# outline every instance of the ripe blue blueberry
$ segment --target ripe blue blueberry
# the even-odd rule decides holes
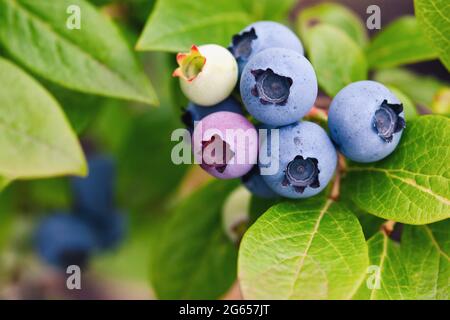
[[[75,215],[87,222],[91,227],[96,236],[98,245],[100,249],[107,249],[114,248],[123,238],[126,231],[126,220],[124,214],[119,214],[114,206],[115,165],[113,159],[107,156],[95,156],[88,159],[89,175],[85,178],[73,178],[72,183],[75,205],[74,209]]]
[[[317,96],[317,79],[313,68],[309,61],[302,55],[292,50],[279,48],[267,49],[254,56],[247,64],[243,71],[240,84],[240,90],[243,102],[249,113],[258,120],[269,125],[280,126],[287,125],[298,121],[305,115],[306,115],[313,105]]]
[[[102,219],[114,210],[114,197],[115,173],[114,162],[110,157],[102,156],[91,157],[88,161],[89,175],[85,178],[76,177],[72,179],[72,185],[74,200],[74,211],[78,214],[88,219]]]
[[[335,97],[330,106],[328,123],[331,136],[339,150],[348,158],[357,162],[372,162],[380,160],[384,158],[394,151],[400,140],[403,130],[406,126],[404,118],[403,107],[401,103],[391,91],[381,84],[373,81],[360,81],[351,84],[342,89]]]
[[[255,165],[248,173],[241,178],[244,185],[252,194],[261,198],[275,198],[279,196],[271,189],[270,189],[262,177],[260,169],[258,165]],[[268,148],[270,148],[271,138],[271,129],[275,129],[277,128],[266,124],[260,124],[256,126],[259,134],[259,138],[266,138],[268,144]],[[266,130],[266,135],[262,135],[262,130]]]
[[[288,28],[282,24],[270,21],[259,21],[248,26],[239,33],[233,36],[232,41],[229,47],[230,51],[236,59],[239,67],[239,74],[241,74],[248,61],[257,54],[262,51],[269,48],[284,48],[293,50],[302,55],[304,54],[304,52],[302,44],[298,37]]]
[[[124,237],[126,232],[127,226],[127,222],[123,213],[117,212],[111,212],[108,216],[103,219],[95,221],[91,221],[91,226],[97,238],[97,242],[100,249],[104,250],[113,249],[117,247]]]
[[[274,166],[278,169],[276,173],[269,175],[262,175],[263,179],[273,191],[282,196],[290,198],[306,198],[317,194],[324,189],[331,179],[335,171],[337,162],[337,154],[335,149],[325,130],[315,123],[304,121],[300,122],[279,128],[279,143],[269,145],[268,153],[271,157],[271,163],[262,163],[260,158],[260,168]],[[278,147],[278,157],[275,149],[273,149]]]
[[[242,108],[239,102],[234,98],[230,96],[223,101],[213,106],[209,107],[205,107],[197,105],[191,102],[189,103],[187,108],[184,111],[181,118],[187,129],[192,132],[194,126],[194,122],[202,120],[205,117],[212,113],[222,111],[235,112],[233,113],[243,114]]]
[[[40,257],[49,264],[56,267],[65,269],[70,265],[77,265],[82,268],[87,265],[89,258],[97,248],[97,243],[96,238],[92,230],[88,224],[78,217],[68,214],[60,213],[48,217],[41,222],[36,232],[36,241],[37,251]]]
[[[260,170],[258,165],[255,165],[252,170],[242,177],[242,181],[245,187],[253,194],[259,197],[264,198],[274,198],[278,196],[273,190],[269,188],[269,187],[264,180],[261,175]]]

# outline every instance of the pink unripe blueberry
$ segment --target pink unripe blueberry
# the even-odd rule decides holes
[[[199,163],[203,169],[213,176],[222,179],[228,179],[240,177],[249,172],[257,161],[258,145],[258,135],[254,125],[239,113],[225,112],[217,112],[209,115],[196,124],[192,138],[194,156],[196,163]]]

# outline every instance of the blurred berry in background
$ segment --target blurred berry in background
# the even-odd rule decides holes
[[[116,209],[114,203],[115,175],[115,166],[112,158],[103,156],[94,156],[88,159],[89,173],[86,178],[73,178],[71,182],[74,204],[71,213],[54,213],[44,219],[37,228],[36,237],[36,249],[39,256],[47,263],[53,266],[64,270],[70,265],[76,265],[82,268],[87,267],[90,259],[93,254],[117,247],[124,237],[127,223],[125,215]]]
[[[95,220],[102,219],[112,211],[114,206],[115,169],[115,165],[112,158],[105,156],[93,156],[88,161],[89,175],[85,178],[79,177],[74,177],[72,180],[72,188],[74,203],[74,211],[81,216],[87,219],[91,219]]]
[[[64,213],[57,213],[50,216],[42,221],[37,230],[36,237],[37,252],[44,261],[53,266],[64,269],[71,265],[76,265],[83,269],[86,266],[90,257],[96,249],[97,243],[96,237],[89,225],[84,221],[78,217]]]

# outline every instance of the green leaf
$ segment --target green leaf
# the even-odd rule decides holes
[[[383,160],[370,164],[350,164],[342,191],[348,193],[357,206],[370,213],[383,218],[410,224],[426,224],[445,219],[450,217],[450,164],[448,160],[450,155],[450,146],[448,142],[450,138],[450,119],[440,116],[422,116],[408,122],[400,143],[395,152]]]
[[[362,230],[355,216],[344,206],[324,197],[316,197],[296,202],[284,202],[271,208],[253,224],[244,236],[239,253],[238,273],[243,294],[245,299],[347,299],[353,296],[365,276],[368,263],[367,248]]]
[[[370,68],[378,68],[395,67],[400,65],[424,61],[433,59],[437,57],[437,53],[435,49],[429,45],[425,36],[415,17],[411,16],[405,16],[391,23],[375,36],[366,51],[368,61]]]
[[[307,44],[308,42],[310,60],[314,67],[317,75],[319,84],[324,91],[330,96],[334,96],[345,86],[355,81],[367,79],[367,63],[363,52],[359,46],[345,33],[339,29],[328,25],[318,25],[310,29]]]
[[[271,0],[241,0],[245,7],[247,11],[251,13],[253,21],[266,20],[285,20],[289,10],[292,8],[296,1],[297,0],[279,0],[275,1]]]
[[[388,86],[389,88],[402,103],[403,105],[403,109],[405,118],[407,121],[411,120],[415,118],[419,115],[414,104],[408,96],[406,95],[400,90],[395,87],[391,86]]]
[[[440,88],[448,87],[448,83],[443,83],[432,77],[426,76],[420,76],[412,72],[405,69],[386,69],[377,71],[374,75],[374,80],[378,81],[386,85],[393,86],[400,90],[409,97],[416,103],[430,107],[434,97]]]
[[[415,0],[414,3],[416,16],[431,44],[435,47],[439,54],[440,59],[449,71],[450,69],[450,40],[449,36],[450,32],[450,21],[448,17],[448,7],[449,5],[447,0]]]
[[[229,194],[237,185],[237,181],[215,181],[203,187],[177,205],[159,238],[159,245],[152,254],[150,271],[151,283],[158,297],[162,299],[215,299],[221,296],[229,289],[236,278],[236,269],[237,249],[227,237],[222,226],[222,205]]]
[[[157,98],[151,85],[138,63],[130,48],[117,28],[105,15],[100,14],[94,6],[83,0],[36,1],[30,0],[0,0],[0,41],[8,52],[22,64],[37,74],[62,86],[83,92],[139,101],[154,105],[158,103]],[[81,14],[81,29],[70,30],[65,24],[71,15],[65,12],[70,5],[80,6]]]
[[[0,255],[4,254],[11,239],[11,235],[14,230],[12,226],[13,224],[13,219],[14,215],[11,197],[11,193],[7,190],[0,194],[0,221],[3,221],[0,225]],[[4,262],[0,266],[0,270],[3,271],[2,269]],[[1,276],[5,276],[0,272]]]
[[[429,225],[419,226],[404,226],[401,242],[401,256],[403,260],[409,276],[414,299],[424,300],[425,299],[437,299],[448,300],[450,288],[449,286],[450,272],[450,240],[449,236],[450,224],[450,220],[447,220]]]
[[[88,126],[99,113],[104,102],[104,98],[98,96],[85,94],[67,89],[50,83],[44,85],[59,102],[76,133],[80,136]]]
[[[369,252],[369,265],[367,279],[363,282],[353,299],[374,300],[403,300],[411,298],[410,285],[407,273],[400,257],[399,246],[395,243],[383,232],[379,232],[367,241]]]
[[[57,102],[43,87],[27,74],[9,61],[0,58],[0,175],[8,179],[23,178],[36,178],[70,174],[85,175],[87,170],[85,159],[77,139],[75,135]]]
[[[385,221],[384,219],[381,219],[375,216],[361,210],[359,211],[352,211],[357,217],[363,229],[364,234],[366,239],[368,239],[379,231],[382,225]]]
[[[124,196],[128,203],[137,208],[151,207],[157,204],[161,204],[161,200],[166,198],[176,191],[176,187],[180,182],[182,177],[188,168],[188,165],[175,165],[171,158],[171,150],[177,142],[170,142],[171,132],[181,126],[168,105],[163,108],[154,109],[139,115],[132,119],[128,133],[125,136],[118,155],[119,161],[119,179],[120,193]]]
[[[369,239],[378,232],[379,232],[381,227],[385,220],[371,214],[370,214],[359,208],[349,199],[342,198],[346,194],[342,194],[339,201],[345,205],[358,219],[363,231],[366,240]]]
[[[183,127],[180,120],[181,106],[176,102],[170,85],[173,80],[177,81],[170,75],[174,68],[172,64],[175,59],[171,54],[163,53],[151,53],[149,57],[149,66],[154,71],[151,75],[155,81],[157,93],[161,98],[161,103],[163,107],[142,111],[129,117],[119,114],[112,118],[113,122],[105,125],[105,137],[110,140],[110,125],[115,127],[129,121],[118,152],[119,164],[119,179],[120,193],[128,203],[138,210],[142,210],[146,208],[153,208],[158,204],[164,204],[163,200],[172,195],[188,168],[188,165],[175,165],[171,158],[172,147],[179,143],[170,141],[173,130]]]
[[[18,193],[26,194],[26,205],[33,208],[33,210],[41,212],[48,212],[71,207],[72,203],[72,196],[69,182],[67,178],[51,178],[49,179],[43,179],[27,181],[19,181],[14,184]],[[25,200],[21,200],[21,204],[24,204]]]
[[[249,214],[250,220],[250,224],[254,223],[260,216],[273,206],[281,201],[281,198],[261,198],[253,195],[251,198],[250,203]]]
[[[9,180],[1,176],[0,177],[0,191],[1,191],[9,184]]]
[[[110,4],[115,2],[117,0],[89,0],[89,1],[97,6],[102,6]]]
[[[357,15],[346,7],[342,5],[334,3],[324,3],[307,8],[302,11],[298,17],[297,22],[297,28],[303,39],[308,38],[310,29],[318,23],[328,24],[337,28],[344,32],[360,46],[365,46],[367,42],[367,34],[365,25]]]
[[[132,108],[125,108],[125,102],[121,100],[108,99],[100,109],[100,111],[95,120],[95,125],[89,127],[88,133],[89,137],[93,139],[111,153],[117,156],[120,151],[129,131],[135,115],[134,116],[135,110]],[[164,108],[156,108],[152,110],[163,109]],[[114,127],[114,131],[110,129]]]
[[[185,51],[193,44],[199,45],[209,43],[214,43],[225,46],[229,44],[233,35],[244,27],[252,22],[251,16],[245,11],[244,4],[239,0],[193,1],[189,0],[159,0],[156,4],[154,9],[137,44],[137,50],[154,50],[174,52]]]

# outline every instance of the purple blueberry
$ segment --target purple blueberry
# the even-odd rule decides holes
[[[199,121],[208,115],[215,112],[224,111],[235,112],[233,113],[243,114],[242,108],[239,102],[234,98],[230,96],[230,97],[219,103],[213,106],[207,107],[200,106],[190,102],[187,107],[184,111],[181,118],[187,129],[192,133],[194,126],[194,122]]]
[[[240,177],[249,172],[257,161],[258,138],[256,129],[244,116],[232,112],[223,111],[212,113],[201,120],[194,129],[193,138],[193,150],[196,163],[200,163],[201,167],[210,174],[218,178],[224,179],[228,179]]]
[[[335,97],[330,106],[328,124],[331,136],[340,151],[348,158],[354,161],[361,162],[372,162],[380,160],[392,153],[399,143],[403,130],[406,127],[403,110],[403,105],[392,92],[380,83],[373,81],[360,81],[351,84],[342,89]]]
[[[268,153],[271,155],[271,162],[262,164],[260,156],[260,169],[271,167],[277,172],[269,175],[262,175],[263,179],[273,191],[282,196],[290,198],[304,198],[314,196],[323,190],[332,178],[336,168],[337,162],[337,153],[331,141],[325,131],[318,125],[311,122],[304,121],[279,128],[279,143],[272,143],[269,147]]]
[[[280,48],[274,48],[265,50],[254,56],[245,67],[242,74],[240,85],[240,90],[243,102],[246,108],[251,115],[258,120],[269,125],[280,126],[287,125],[298,121],[309,112],[315,101],[318,92],[316,75],[312,66],[308,60],[302,55],[292,50]]]
[[[248,26],[239,33],[233,36],[232,41],[229,47],[230,51],[236,59],[239,67],[239,74],[241,74],[246,64],[257,54],[265,49],[274,48],[283,48],[292,50],[302,55],[304,54],[304,52],[302,44],[298,37],[288,28],[280,23],[269,21],[259,21]]]

